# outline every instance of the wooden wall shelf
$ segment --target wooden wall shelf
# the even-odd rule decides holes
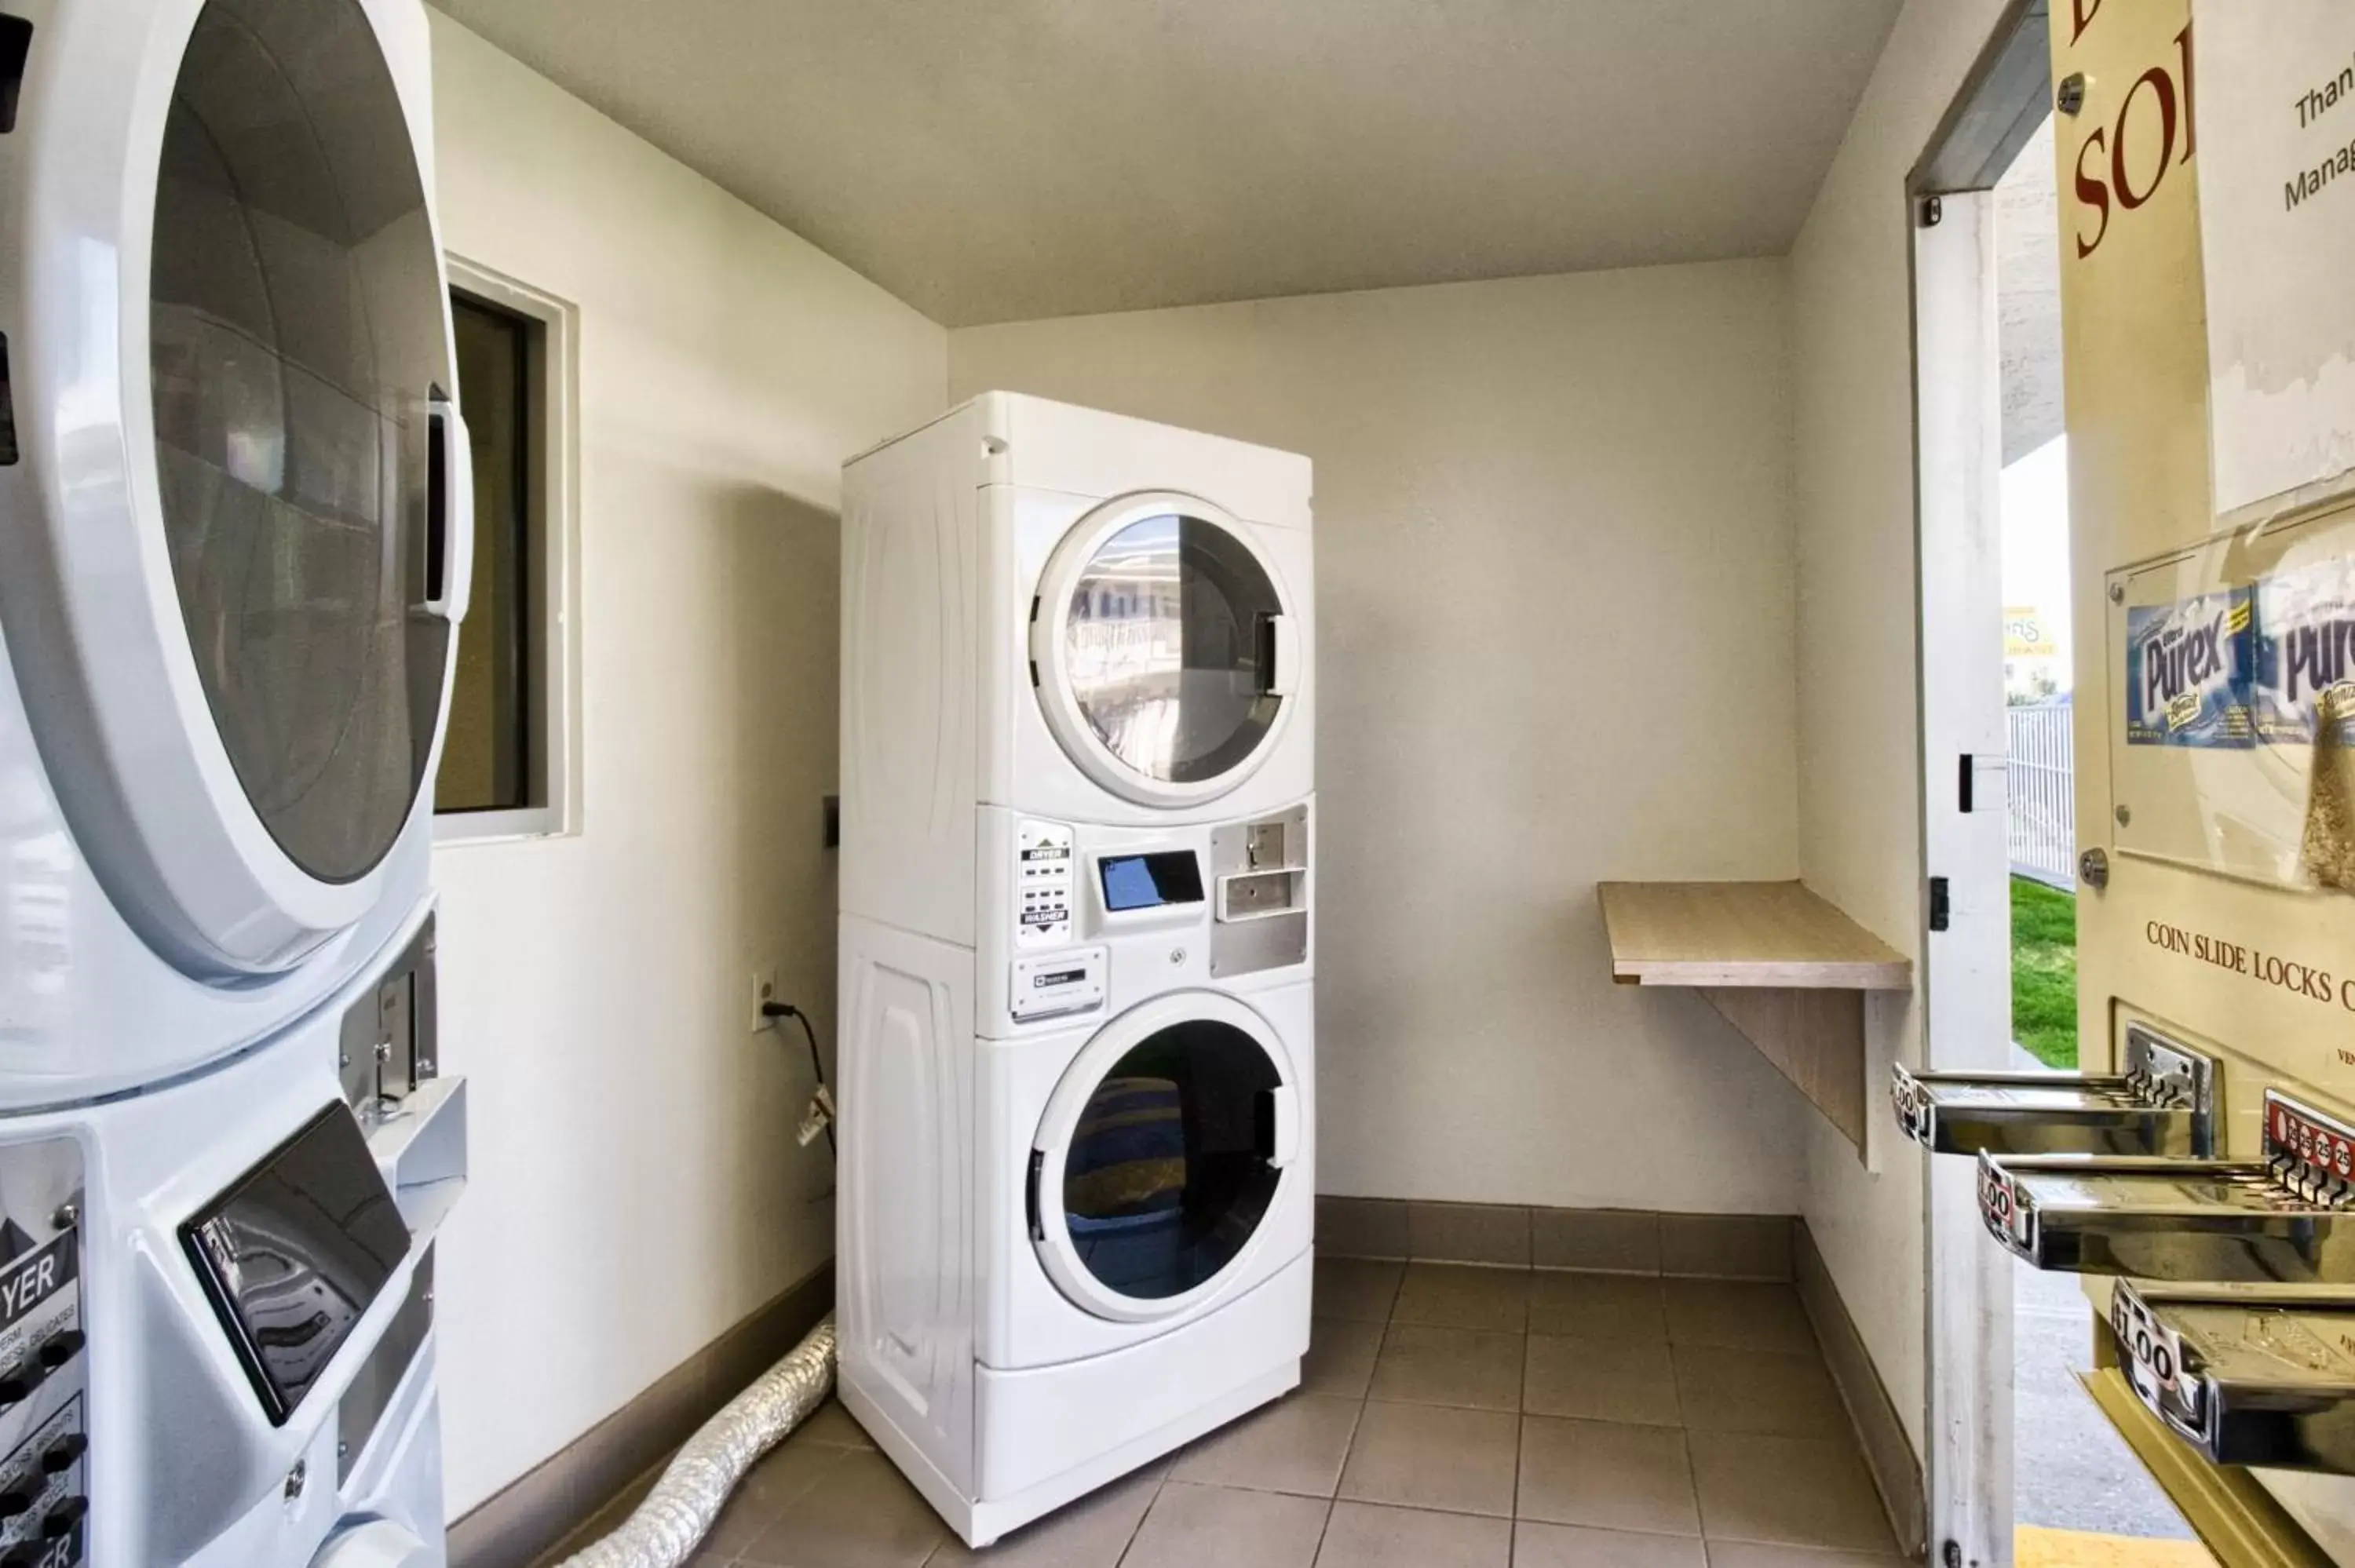
[[[1618,983],[1694,989],[1782,1072],[1861,1151],[1864,1146],[1868,1095],[1864,1008],[1865,992],[1911,991],[1913,963],[1799,882],[1745,883],[1604,883],[1597,886],[1612,951],[1613,977]]]

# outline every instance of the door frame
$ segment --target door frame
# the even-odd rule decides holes
[[[2009,1068],[2010,1030],[1987,1028],[1992,993],[2009,1024],[2009,861],[2005,837],[2001,698],[2000,357],[1995,270],[1993,186],[2051,111],[2047,0],[2014,0],[1906,181],[1913,347],[1922,874],[1925,893],[1921,974],[1924,1064],[1935,1070]],[[1977,1213],[1976,1160],[1924,1156],[1927,1510],[1931,1561],[1948,1568],[2010,1568],[2013,1547],[2012,1272],[2008,1256],[1988,1242]],[[1931,878],[1947,878],[1945,926],[1931,928]]]

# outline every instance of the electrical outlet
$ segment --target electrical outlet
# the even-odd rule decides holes
[[[752,971],[750,1026],[752,1033],[760,1033],[773,1028],[777,1021],[764,1014],[764,1007],[777,999],[777,970],[773,965],[756,967]]]

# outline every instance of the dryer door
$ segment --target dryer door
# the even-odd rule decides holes
[[[1237,1279],[1283,1190],[1300,1144],[1302,1108],[1287,1054],[1264,1019],[1239,1001],[1217,992],[1167,995],[1124,1013],[1092,1039],[1072,1064],[1050,1100],[1031,1160],[1028,1207],[1033,1243],[1049,1274],[1071,1300],[1103,1318],[1135,1322],[1183,1314]]]
[[[423,26],[384,0],[155,0],[155,4],[59,7],[34,43],[49,65],[27,83],[29,238],[16,298],[14,402],[24,454],[5,529],[16,546],[0,608],[45,758],[79,840],[124,915],[161,951],[195,974],[229,978],[282,970],[371,907],[384,859],[425,802],[472,557],[468,450],[454,403],[446,292],[420,143],[426,134],[422,82],[397,80],[379,27]]]
[[[1031,652],[1042,713],[1067,754],[1099,784],[1139,804],[1177,806],[1215,799],[1244,781],[1268,754],[1289,716],[1303,665],[1298,627],[1274,568],[1237,519],[1199,498],[1168,492],[1124,497],[1087,515],[1067,535],[1048,565],[1032,612]]]

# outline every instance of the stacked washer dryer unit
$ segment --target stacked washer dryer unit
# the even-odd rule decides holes
[[[468,448],[455,406],[445,279],[432,210],[428,23],[412,0],[0,0],[0,1565],[428,1566],[443,1561],[432,1282],[432,1240],[464,1181],[463,1086],[435,1075],[430,795],[472,556]]]
[[[852,1411],[969,1544],[986,1542],[1295,1387],[1308,1339],[1313,1187],[1311,468],[1293,454],[1025,397],[993,392],[848,464],[845,485],[841,966],[840,1388]]]

